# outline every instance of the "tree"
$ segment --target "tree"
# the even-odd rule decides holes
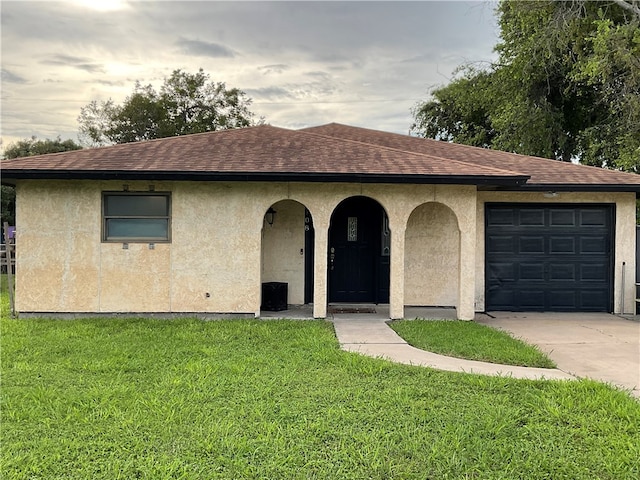
[[[3,158],[7,159],[39,155],[50,153],[55,153],[80,149],[83,148],[72,140],[62,140],[58,137],[52,141],[51,139],[39,140],[34,136],[29,139],[23,139],[9,145],[4,151]],[[15,225],[15,188],[3,185],[1,188],[0,202],[1,206],[1,221],[3,225],[5,221],[11,225]]]
[[[53,140],[49,139],[39,140],[34,135],[29,139],[23,139],[9,145],[4,151],[3,158],[9,159],[23,157],[33,156],[51,153],[55,153],[81,149],[83,147],[70,139],[62,140],[59,136]]]
[[[422,136],[568,161],[577,159],[586,164],[640,172],[640,8],[635,0],[591,1],[522,1],[502,0],[497,7],[501,39],[495,48],[499,56],[497,62],[484,69],[466,65],[459,70],[457,77],[448,85],[431,90],[432,99],[415,107],[413,131]]]
[[[181,70],[175,70],[170,77],[166,78],[158,93],[152,85],[142,85],[136,81],[133,92],[121,105],[116,105],[111,99],[101,102],[93,101],[81,109],[78,119],[82,141],[93,146],[132,142],[157,138],[251,126],[255,115],[248,109],[252,101],[238,88],[227,88],[224,83],[210,81],[209,76],[201,68],[196,74],[190,74]]]

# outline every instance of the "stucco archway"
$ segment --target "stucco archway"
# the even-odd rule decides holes
[[[414,208],[408,220],[405,235],[405,250],[404,267],[405,277],[404,304],[408,306],[459,306],[460,232],[456,215],[449,207],[441,203],[429,202]]]
[[[304,205],[294,200],[283,200],[272,204],[265,214],[263,221],[261,244],[261,282],[280,282],[288,284],[288,304],[299,305],[312,302],[313,296],[314,230],[311,215]]]
[[[328,301],[335,303],[389,303],[390,232],[386,211],[378,201],[366,196],[353,196],[344,200],[337,205],[332,214],[328,235]]]

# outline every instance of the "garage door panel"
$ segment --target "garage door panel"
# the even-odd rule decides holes
[[[549,254],[574,255],[576,254],[576,242],[574,236],[550,236],[549,239]]]
[[[549,281],[569,281],[573,282],[577,280],[577,265],[570,263],[549,263]]]
[[[515,221],[515,216],[514,209],[510,208],[504,208],[506,209],[495,210],[487,212],[487,221],[488,225],[493,226],[510,225],[514,225]]]
[[[551,208],[549,211],[549,221],[548,225],[551,227],[572,227],[576,225],[576,214],[575,210],[564,209],[558,209]]]
[[[601,209],[597,210],[591,209],[581,209],[579,212],[579,222],[580,226],[605,227],[606,229],[608,221],[606,211]]]
[[[516,278],[516,271],[517,265],[512,262],[504,263],[495,262],[490,265],[491,275],[494,280],[494,284],[500,284],[505,281],[514,281]]]
[[[519,226],[544,226],[544,211],[543,207],[538,209],[519,210]]]
[[[516,252],[515,245],[516,238],[510,235],[506,236],[502,235],[492,235],[489,239],[487,246],[489,252],[497,254],[512,254]]]
[[[586,255],[607,255],[609,248],[609,243],[607,240],[606,236],[599,236],[591,237],[581,236],[579,240],[579,249],[581,254]]]
[[[545,254],[545,240],[544,236],[530,236],[528,235],[519,237],[518,246],[518,252],[525,254]]]
[[[520,267],[519,270],[520,274],[519,276],[519,280],[523,281],[545,281],[545,265],[543,262],[527,263],[519,263]]]
[[[495,286],[489,289],[487,297],[490,298],[492,303],[500,307],[496,308],[504,308],[509,306],[513,304],[516,298],[515,293],[512,289],[505,287],[501,287]]]
[[[580,310],[585,311],[601,311],[601,305],[607,301],[607,297],[606,292],[601,289],[595,289],[591,290],[585,289],[578,292],[579,296],[580,306]]]
[[[580,270],[580,276],[579,280],[582,282],[598,282],[602,283],[606,282],[610,274],[609,271],[609,265],[604,263],[592,263],[590,264],[582,264]]]
[[[545,302],[545,291],[539,288],[537,289],[518,289],[519,296],[518,294],[519,302],[518,300],[520,310],[537,311],[544,310]]]
[[[613,299],[612,287],[613,279],[612,259],[613,231],[613,205],[581,205],[511,204],[486,204],[485,264],[486,284],[486,306],[487,310],[538,311],[611,311]]]
[[[573,289],[558,290],[555,290],[548,292],[548,302],[551,310],[556,311],[574,311],[578,309],[577,292]]]

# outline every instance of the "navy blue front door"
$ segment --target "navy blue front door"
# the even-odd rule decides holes
[[[388,255],[383,255],[381,242],[384,214],[384,209],[375,201],[366,197],[353,197],[342,202],[336,209],[332,217],[329,235],[329,256],[328,260],[329,276],[329,302],[364,303],[388,303],[388,288],[389,268]]]

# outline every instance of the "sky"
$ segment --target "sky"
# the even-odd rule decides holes
[[[415,104],[429,98],[429,89],[449,83],[461,63],[494,61],[498,30],[494,13],[494,3],[486,1],[355,2],[141,1],[115,0],[21,1],[2,0],[0,4],[1,26],[1,122],[2,147],[30,136],[78,140],[78,117],[81,108],[93,100],[122,102],[132,91],[136,81],[158,87],[177,68],[193,74],[201,67],[213,80],[244,91],[253,101],[250,109],[271,125],[293,129],[335,122],[399,133],[409,133]]]

